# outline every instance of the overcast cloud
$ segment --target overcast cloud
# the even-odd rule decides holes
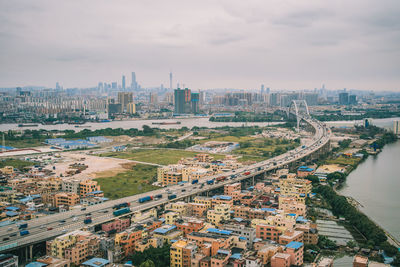
[[[120,81],[123,73],[130,84],[130,71],[135,71],[139,82],[144,86],[168,85],[168,72],[173,70],[175,81],[194,89],[201,88],[259,88],[261,83],[273,89],[300,89],[320,87],[324,82],[328,88],[349,88],[400,91],[400,0],[357,0],[347,1],[295,0],[291,1],[279,0],[144,0],[0,0],[0,87],[9,87],[29,85],[41,85],[53,87],[58,80],[64,87],[87,87],[96,85],[100,81]]]

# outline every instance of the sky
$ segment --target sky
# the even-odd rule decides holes
[[[333,0],[329,1],[311,0],[157,0],[0,0],[0,87],[9,87],[33,85],[52,87],[58,82],[65,88],[94,86],[101,82],[121,82],[121,76],[125,74],[130,85],[130,72],[135,71],[138,82],[145,87],[164,85],[169,88],[169,71],[174,73],[174,86],[179,83],[193,89],[225,88],[258,89],[262,84],[273,89],[310,89],[319,88],[324,84],[329,89],[400,90],[400,0]]]

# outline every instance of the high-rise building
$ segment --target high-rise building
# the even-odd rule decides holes
[[[158,103],[158,97],[157,93],[153,92],[151,92],[149,97],[150,99],[150,103],[154,105]]]
[[[179,88],[174,90],[174,112],[177,114],[184,114],[185,112],[185,91]]]
[[[199,113],[199,109],[200,95],[199,93],[191,93],[191,112],[195,114]]]
[[[270,94],[270,105],[273,106],[278,106],[280,102],[280,94],[278,93],[274,93]]]
[[[172,88],[172,84],[173,80],[172,82],[173,76],[172,72],[171,71],[169,75],[170,83],[170,90],[174,89]]]
[[[261,87],[261,92],[259,93],[264,94],[264,84],[262,84]]]
[[[343,93],[339,93],[339,104],[341,105],[345,105],[349,104],[349,94],[346,92],[341,92]]]
[[[131,75],[132,80],[131,85],[131,89],[133,90],[137,90],[137,85],[135,72],[132,72]]]
[[[133,93],[131,92],[118,92],[118,103],[121,104],[121,109],[122,112],[126,111],[127,106],[129,103],[133,103]]]
[[[357,99],[356,95],[349,95],[349,104],[353,105],[356,104],[357,104]]]
[[[125,90],[126,88],[126,84],[125,75],[123,75],[122,78],[122,89]]]
[[[183,89],[178,88],[174,90],[174,112],[177,114],[198,113],[199,113],[199,108],[200,94],[198,93],[192,93],[190,89],[187,88]]]
[[[400,135],[400,121],[396,120],[398,121],[394,121],[394,126],[393,130],[394,134]]]
[[[128,104],[126,108],[126,113],[133,114],[137,113],[136,112],[136,107],[135,103],[132,102]]]

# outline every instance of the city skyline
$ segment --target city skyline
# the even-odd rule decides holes
[[[2,51],[0,87],[11,87],[32,85],[53,87],[57,81],[65,88],[94,86],[100,81],[121,81],[121,74],[128,75],[130,70],[135,70],[143,87],[153,86],[157,84],[169,84],[168,71],[173,68],[175,82],[185,83],[190,88],[258,88],[262,83],[272,88],[303,89],[313,88],[322,83],[329,84],[331,88],[351,88],[367,90],[387,90],[398,91],[400,63],[398,30],[400,23],[398,16],[400,5],[397,1],[385,1],[381,2],[365,1],[319,3],[315,1],[284,3],[273,1],[255,1],[250,4],[237,1],[202,2],[201,5],[193,1],[182,3],[176,1],[144,3],[94,1],[84,1],[84,5],[90,5],[91,9],[81,9],[81,3],[53,1],[27,1],[11,2],[1,1],[0,16],[3,28],[0,35]]]

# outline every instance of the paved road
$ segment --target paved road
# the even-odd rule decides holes
[[[302,146],[271,159],[266,160],[258,163],[222,174],[229,178],[225,181],[208,185],[205,180],[214,179],[222,175],[215,175],[202,180],[196,185],[188,184],[171,186],[166,188],[162,188],[149,192],[114,200],[88,207],[84,210],[73,210],[63,213],[59,213],[35,219],[28,221],[28,230],[30,234],[25,236],[20,236],[17,225],[0,227],[0,251],[4,251],[14,247],[31,244],[50,239],[64,233],[85,227],[83,220],[89,213],[93,221],[89,226],[114,219],[112,212],[114,205],[126,202],[130,202],[132,212],[135,212],[157,206],[169,202],[168,197],[168,193],[178,195],[174,201],[193,195],[202,193],[222,186],[226,184],[237,182],[267,171],[283,167],[288,164],[299,160],[313,153],[326,144],[329,140],[331,134],[329,129],[322,123],[308,117],[306,121],[315,128],[315,133],[312,139],[313,143],[308,146]],[[144,203],[138,203],[139,198],[150,195],[153,196],[161,194],[161,199],[151,201]]]

